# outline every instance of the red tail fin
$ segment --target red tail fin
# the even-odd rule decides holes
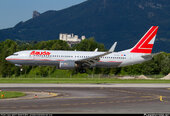
[[[158,29],[158,26],[152,26],[140,40],[132,49],[130,52],[133,53],[147,53],[151,54],[152,52],[152,50],[155,40]]]

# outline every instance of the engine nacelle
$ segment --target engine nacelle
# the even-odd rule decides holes
[[[76,65],[75,61],[60,61],[59,65],[59,69],[73,69],[77,66]]]
[[[19,64],[15,64],[15,66],[20,67],[21,67],[23,66]]]

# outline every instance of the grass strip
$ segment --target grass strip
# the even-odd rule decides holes
[[[0,78],[0,83],[62,83],[60,84],[65,83],[92,83],[96,84],[109,83],[170,83],[170,80],[153,79],[149,80],[141,79],[126,79],[122,80],[124,79],[107,78]]]
[[[25,96],[25,93],[13,91],[1,91],[0,94],[0,99],[13,98],[15,98]]]

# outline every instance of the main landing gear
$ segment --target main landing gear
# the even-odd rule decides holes
[[[78,73],[86,73],[86,69],[82,68],[77,68],[76,71]]]

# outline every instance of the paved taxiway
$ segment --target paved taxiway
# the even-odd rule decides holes
[[[147,86],[149,87],[141,87],[140,83],[138,87],[127,87],[125,83],[123,88],[121,84],[119,85],[122,87],[111,87],[111,85],[114,86],[114,84],[107,84],[102,85],[96,87],[92,84],[88,86],[82,85],[78,87],[73,84],[69,85],[69,84],[52,87],[40,87],[40,84],[38,84],[38,87],[33,86],[28,87],[29,83],[26,88],[19,85],[15,86],[11,84],[10,88],[5,86],[3,87],[0,83],[0,88],[3,90],[15,91],[32,92],[49,92],[56,93],[59,95],[54,97],[46,98],[20,99],[18,100],[6,100],[0,99],[0,112],[36,112],[43,113],[41,112],[58,113],[153,113],[157,112],[162,113],[170,113],[170,85],[169,88],[167,83],[162,87],[161,85],[155,84],[154,88],[153,87],[154,84],[150,84],[150,88],[148,83]],[[160,101],[160,96],[163,96],[163,101]]]

